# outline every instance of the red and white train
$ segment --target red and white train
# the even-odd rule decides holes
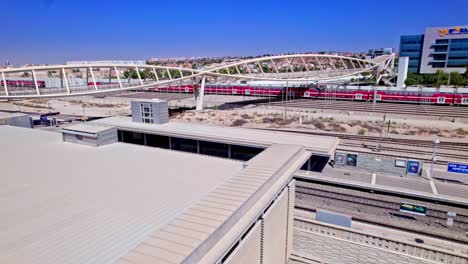
[[[408,87],[403,90],[392,87],[378,87],[375,92],[371,86],[339,86],[337,89],[335,85],[316,84],[305,87],[287,87],[269,84],[255,83],[240,83],[232,85],[220,84],[208,84],[205,88],[205,94],[212,94],[239,95],[247,96],[276,97],[282,97],[288,94],[288,97],[293,99],[300,98],[305,98],[328,99],[333,98],[339,100],[373,101],[375,96],[375,101],[386,102],[415,103],[441,104],[450,105],[468,105],[468,88],[438,88],[440,89],[426,87],[422,88],[414,87]],[[146,91],[153,91],[173,93],[193,93],[193,85],[182,85],[180,86],[171,86],[152,88],[147,88]],[[34,82],[30,80],[6,80],[8,87],[22,87],[35,88]],[[46,82],[37,80],[37,83],[39,88],[46,88]],[[106,85],[110,83],[104,82],[96,82],[96,86]],[[88,82],[87,86],[93,86],[94,82]],[[3,80],[1,84],[3,87]]]
[[[290,98],[305,98],[328,99],[333,98],[339,100],[373,101],[375,96],[375,101],[386,102],[415,103],[444,104],[451,105],[468,105],[468,88],[441,88],[437,89],[433,88],[425,88],[409,87],[404,90],[394,88],[380,87],[375,91],[371,88],[354,87],[352,88],[328,88],[324,86],[308,87],[309,88],[297,87],[272,87],[260,86],[238,85],[207,85],[205,88],[205,94],[219,94],[234,95],[257,96],[271,96],[280,97],[288,94]],[[173,86],[153,88],[148,88],[147,91],[153,91],[175,93],[193,93],[193,86],[189,85],[184,85],[180,86]]]
[[[28,80],[6,80],[6,83],[8,87],[22,87],[35,88],[35,86],[34,81]],[[39,88],[45,88],[46,86],[46,85],[45,81],[39,81],[38,79],[37,84]],[[2,86],[4,86],[4,82],[2,79],[0,82],[1,87]]]

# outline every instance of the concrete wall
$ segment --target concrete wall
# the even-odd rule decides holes
[[[113,143],[118,142],[117,130],[114,128],[110,128],[110,129],[98,132],[97,134],[91,133],[83,133],[72,131],[62,130],[62,138],[64,142],[74,143],[83,145],[92,146],[96,147]]]
[[[351,241],[346,241],[327,236],[317,234],[296,229],[294,236],[294,249],[296,254],[306,258],[315,260],[319,263],[342,264],[403,264],[430,264],[436,262],[416,258],[382,249],[366,245],[359,244]]]
[[[24,114],[25,115],[17,114],[13,114],[13,115],[0,118],[0,125],[8,125],[27,128],[32,128],[32,121],[30,117],[28,115]]]
[[[263,239],[262,251],[263,253],[263,263],[276,264],[285,263],[287,258],[286,253],[287,242],[286,244],[287,235],[288,217],[287,219],[288,203],[288,195],[284,191],[264,216],[262,221]]]
[[[279,264],[286,264],[292,251],[293,241],[294,217],[295,181],[293,180],[282,192],[249,232],[241,241],[235,249],[227,258],[223,263],[236,264],[250,263],[254,264],[258,263]]]
[[[262,222],[258,221],[250,232],[240,244],[236,251],[232,253],[229,257],[224,263],[231,264],[245,264],[243,263],[260,264],[261,262],[261,244],[262,234],[261,223]]]
[[[402,88],[406,87],[405,82],[407,78],[408,69],[409,61],[409,57],[400,57],[399,60],[398,71],[397,84],[397,88],[401,89]]]

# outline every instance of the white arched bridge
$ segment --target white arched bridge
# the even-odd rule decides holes
[[[232,82],[238,80],[270,81],[304,83],[316,83],[330,81],[337,81],[364,73],[371,73],[379,81],[382,75],[393,74],[394,55],[384,55],[372,60],[366,60],[357,58],[324,54],[295,54],[289,55],[272,56],[236,61],[213,67],[202,69],[196,69],[150,65],[102,64],[62,65],[24,67],[4,69],[0,70],[1,80],[0,99],[25,99],[55,97],[78,96],[164,86],[176,83],[194,85],[194,93],[197,100],[197,109],[201,109],[203,104],[204,87],[206,82]]]

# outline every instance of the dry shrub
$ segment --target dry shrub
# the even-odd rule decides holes
[[[329,127],[329,131],[338,132],[346,132],[346,128],[343,127],[339,124],[333,123],[331,123],[327,126]]]
[[[325,125],[322,121],[315,119],[311,119],[313,120],[307,120],[302,123],[305,125],[312,125],[316,127],[318,129],[323,130],[327,127]]]
[[[244,119],[251,119],[254,117],[249,116],[251,115],[245,114],[243,114],[240,116]]]
[[[263,123],[277,123],[283,120],[282,118],[278,117],[264,117],[262,120]]]
[[[372,132],[381,133],[382,132],[382,128],[368,124],[369,123],[363,123],[365,124],[361,124],[361,127],[365,129],[370,132]]]
[[[249,122],[243,119],[237,119],[230,125],[233,126],[243,126],[245,124]]]
[[[296,121],[293,119],[285,119],[287,120],[282,120],[277,123],[280,125],[288,125]]]

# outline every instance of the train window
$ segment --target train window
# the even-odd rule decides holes
[[[461,104],[466,105],[468,105],[468,98],[461,98]]]
[[[250,95],[250,90],[248,89],[245,90],[245,95]]]
[[[310,93],[311,92],[307,91],[304,93],[304,97],[310,97]],[[468,98],[467,97],[467,99],[468,99]]]
[[[356,100],[362,100],[362,94],[356,94],[355,97]]]
[[[189,91],[189,87],[185,87],[185,92],[188,93]]]
[[[442,104],[446,103],[445,102],[445,99],[447,98],[443,97],[437,97],[437,103]]]
[[[237,94],[237,90],[236,89],[232,89],[232,94]]]
[[[376,94],[376,99],[377,101],[381,101],[382,99],[382,95],[380,94]]]

